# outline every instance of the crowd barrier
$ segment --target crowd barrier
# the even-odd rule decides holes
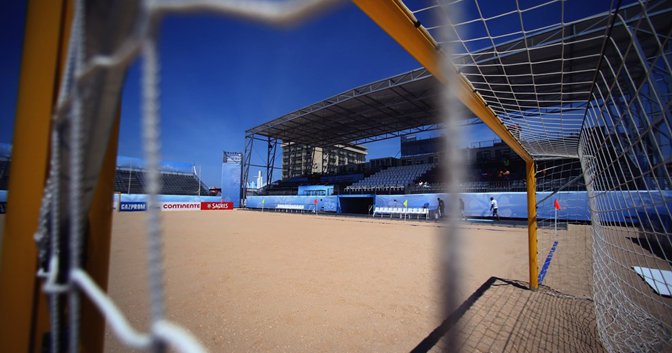
[[[303,206],[303,210],[309,210],[314,211],[316,208],[318,212],[323,212],[340,213],[339,202],[339,196],[290,196],[272,195],[270,196],[248,196],[246,203],[246,208],[259,209],[276,209],[278,205],[292,205]]]
[[[643,214],[661,214],[661,210],[672,207],[672,191],[663,190],[656,193],[645,191],[615,191],[595,193],[595,197],[592,202],[605,205],[617,205],[623,210],[620,214],[609,213],[610,219],[601,221],[616,222],[634,222],[641,219],[650,219]],[[464,213],[466,217],[488,217],[490,213],[490,197],[494,197],[498,203],[500,217],[519,219],[527,219],[527,200],[525,192],[495,192],[491,193],[469,193],[459,194],[465,205]],[[246,207],[256,209],[274,209],[279,205],[296,205],[306,210],[322,212],[341,213],[340,204],[340,196],[279,196],[248,196]],[[557,199],[562,208],[558,211],[558,220],[591,221],[591,216],[589,211],[587,191],[573,191],[571,192],[558,192],[537,208],[538,219],[554,219],[555,211],[553,203]],[[373,199],[372,212],[382,207],[393,208],[429,209],[429,218],[438,208],[438,199],[442,199],[448,206],[448,195],[440,193],[431,194],[389,195],[376,195]],[[165,210],[225,210],[234,207],[229,203],[222,203],[221,198],[216,196],[157,195],[164,211],[163,205],[170,204]],[[115,194],[113,204],[114,209],[125,212],[136,212],[146,210],[147,194]],[[5,213],[8,194],[7,190],[0,190],[0,213]],[[550,192],[538,192],[536,200],[542,200],[548,196]],[[670,222],[670,220],[658,220],[658,222]],[[645,225],[657,227],[662,225]]]
[[[596,193],[593,202],[609,205],[620,205],[619,209],[625,210],[618,215],[610,214],[608,222],[635,222],[640,219],[648,219],[648,217],[642,217],[642,213],[656,214],[656,210],[672,207],[672,191],[661,191],[656,194],[645,191],[613,191]],[[493,192],[491,193],[464,193],[459,195],[464,203],[464,213],[466,217],[487,217],[491,216],[490,205],[490,197],[496,199],[498,203],[498,212],[500,217],[516,219],[527,219],[527,196],[525,192]],[[553,206],[556,199],[561,207],[557,214],[558,219],[573,221],[591,221],[587,192],[583,191],[567,191],[554,194],[537,207],[537,219],[554,219],[556,210]],[[247,207],[255,209],[271,209],[280,204],[291,205],[303,205],[307,209],[312,209],[316,199],[318,212],[326,212],[341,213],[340,202],[340,196],[313,197],[309,196],[250,196],[247,200]],[[445,202],[446,208],[449,203],[449,196],[444,193],[421,194],[375,195],[373,199],[372,211],[382,208],[396,208],[429,209],[429,219],[437,212],[439,199]],[[538,192],[536,196],[539,202],[549,196],[551,192]]]
[[[233,202],[222,202],[220,197],[212,196],[171,195],[158,195],[159,206],[162,211],[170,212],[183,211],[198,211],[221,210],[230,210],[234,208]],[[141,212],[147,210],[147,195],[143,194],[116,194],[113,203],[114,209],[123,212]]]

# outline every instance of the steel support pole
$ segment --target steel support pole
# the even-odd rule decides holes
[[[247,203],[245,203],[247,192],[247,186],[249,175],[249,170],[252,152],[254,140],[254,134],[247,134],[245,138],[245,145],[243,154],[242,158],[241,173],[240,182],[241,180],[240,191],[240,197],[241,207]]]
[[[266,185],[269,185],[272,181],[274,167],[276,157],[277,145],[277,139],[275,138],[268,137],[268,149],[266,169]],[[261,187],[258,184],[257,187]]]

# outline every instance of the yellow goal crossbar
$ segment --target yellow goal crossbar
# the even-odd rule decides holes
[[[389,35],[395,40],[412,56],[441,82],[446,83],[446,77],[441,70],[440,59],[440,50],[437,43],[424,27],[420,26],[418,20],[400,0],[352,0],[355,4]],[[536,247],[536,192],[534,166],[534,161],[531,155],[511,133],[463,75],[455,75],[459,81],[457,85],[457,95],[461,102],[482,121],[517,154],[526,162],[527,199],[528,205],[528,229],[529,273],[530,288],[534,289],[538,287],[537,277],[538,273]]]

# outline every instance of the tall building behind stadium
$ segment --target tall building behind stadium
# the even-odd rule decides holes
[[[367,147],[360,145],[346,146],[336,145],[332,148],[320,147],[314,147],[296,144],[289,142],[281,145],[283,150],[282,167],[282,173],[283,179],[313,174],[326,174],[335,173],[340,166],[365,163],[367,154]]]

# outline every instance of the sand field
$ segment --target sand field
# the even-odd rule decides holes
[[[236,210],[231,212],[185,212],[163,213],[165,277],[168,318],[188,328],[213,352],[375,352],[440,351],[446,348],[445,333],[459,332],[463,352],[603,352],[597,340],[592,302],[545,288],[534,292],[527,290],[527,230],[522,228],[481,225],[465,225],[459,238],[450,240],[460,248],[461,264],[458,270],[461,286],[457,296],[460,306],[447,316],[442,313],[442,276],[437,253],[445,230],[437,223],[260,212]],[[149,316],[145,245],[145,215],[141,213],[114,214],[109,293],[136,328],[146,330]],[[129,352],[106,332],[106,352]],[[563,277],[561,267],[549,274],[557,279]]]

